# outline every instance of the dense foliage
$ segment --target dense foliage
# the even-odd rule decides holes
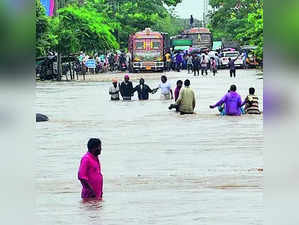
[[[263,43],[264,45],[263,36],[263,0],[210,0],[210,5],[216,9],[210,16],[210,21],[209,28],[212,30],[214,39],[217,40],[235,40],[240,41],[241,44],[246,45],[255,45],[259,47],[256,51],[256,54],[259,59],[263,59]]]
[[[49,29],[50,29],[48,17],[45,14],[45,10],[41,5],[39,0],[37,0],[35,1],[36,5],[35,4],[36,12],[36,56],[45,55],[47,51],[50,47],[49,36]]]
[[[64,54],[68,54],[77,53],[81,51],[92,53],[98,51],[102,51],[116,49],[126,49],[129,35],[148,27],[158,31],[169,33],[171,35],[177,34],[184,29],[185,21],[177,18],[170,8],[175,6],[182,1],[180,0],[84,0],[77,1],[75,0],[59,0],[59,9],[56,16],[52,18],[46,17],[43,7],[39,3],[40,0],[36,0],[36,56],[46,55],[48,51],[58,51]]]

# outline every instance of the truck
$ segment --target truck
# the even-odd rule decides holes
[[[190,29],[185,30],[180,34],[175,36],[171,38],[171,44],[173,51],[178,50],[184,50],[197,49],[198,53],[207,50],[211,50],[213,46],[213,39],[212,34],[209,29],[205,28],[201,28],[195,27]]]
[[[130,55],[129,71],[135,73],[133,72],[146,71],[163,71],[165,62],[164,57],[166,53],[170,50],[170,41],[169,37],[167,33],[163,33],[152,31],[149,27],[144,30],[131,35],[130,34],[129,40],[128,51]]]
[[[182,35],[192,40],[192,47],[194,48],[198,48],[203,49],[205,48],[211,50],[213,46],[213,39],[212,34],[208,28],[202,28],[204,27],[197,28],[199,27],[195,27],[184,31]]]

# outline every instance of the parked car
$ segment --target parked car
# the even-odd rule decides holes
[[[237,67],[241,67],[241,68],[243,67],[243,63],[242,58],[238,51],[227,51],[229,52],[224,52],[221,54],[220,63],[221,68],[225,68],[227,67],[229,62],[229,58],[234,59],[238,58],[237,59],[235,62],[235,66]]]

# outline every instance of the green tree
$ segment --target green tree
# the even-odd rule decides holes
[[[38,17],[37,24],[39,28],[37,40],[38,55],[46,54],[46,51],[50,49],[54,51],[58,51],[67,55],[81,51],[90,52],[102,50],[110,50],[120,48],[127,48],[128,39],[131,34],[149,27],[157,31],[166,32],[175,35],[185,28],[185,21],[176,17],[172,10],[167,9],[166,6],[170,8],[175,6],[183,0],[88,0],[81,1],[75,0],[58,0],[58,4],[60,8],[57,12],[58,16],[51,18],[45,16],[42,7],[37,7]],[[39,0],[35,0],[39,5]]]
[[[257,46],[256,54],[259,59],[262,59],[263,47],[263,0],[210,0],[210,5],[216,9],[210,16],[210,22],[208,26],[211,30],[213,34],[214,40],[234,40],[238,41],[242,44],[248,44]]]
[[[91,53],[95,51],[102,50],[115,49],[119,47],[118,43],[112,33],[113,31],[113,25],[110,24],[105,17],[89,4],[80,7],[76,4],[72,4],[58,10],[59,16],[52,19],[52,30],[55,35],[53,39],[57,38],[56,47],[61,52],[66,55],[79,52],[81,50]]]
[[[46,15],[45,16],[45,11],[44,7],[40,4],[40,0],[36,0],[35,3],[36,15],[35,19],[36,25],[36,57],[41,56],[46,54],[48,49],[51,47],[51,44],[49,40],[49,30],[50,26],[49,25],[49,21]]]
[[[129,36],[131,34],[149,27],[156,31],[166,32],[174,34],[182,27],[178,25],[176,18],[172,15],[170,11],[165,8],[165,5],[170,6],[174,6],[181,2],[181,0],[138,0],[134,1],[130,0],[124,0],[118,1],[112,0],[108,0],[105,2],[109,5],[108,14],[109,18],[114,21],[117,25],[114,35],[115,35],[120,44],[121,48],[126,48]]]

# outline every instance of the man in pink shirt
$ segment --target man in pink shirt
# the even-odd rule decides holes
[[[81,195],[82,199],[101,199],[103,194],[102,190],[103,188],[103,177],[101,173],[101,166],[98,157],[101,153],[101,143],[100,139],[95,138],[91,138],[88,142],[87,146],[88,148],[88,152],[82,157],[78,174],[78,178],[80,181],[82,185],[82,190]]]

